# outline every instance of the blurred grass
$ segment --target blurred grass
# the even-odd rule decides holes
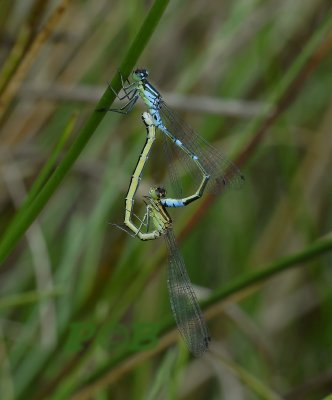
[[[13,84],[17,89],[15,97],[0,106],[5,107],[1,124],[1,188],[0,195],[1,269],[0,368],[1,399],[133,398],[248,399],[269,398],[320,399],[332,392],[331,361],[331,268],[330,239],[324,236],[331,231],[331,134],[332,115],[331,98],[331,3],[327,0],[243,0],[233,3],[189,1],[171,2],[159,22],[167,2],[155,2],[144,32],[136,36],[153,2],[70,1],[31,61],[20,84],[41,90],[46,98],[22,96],[14,77],[58,3],[34,1],[27,3],[0,2],[0,27],[2,35],[0,78],[2,94]],[[216,199],[207,197],[188,208],[172,212],[186,265],[205,307],[213,340],[212,352],[202,360],[192,360],[186,353],[171,321],[165,282],[166,259],[162,243],[140,243],[113,229],[108,223],[122,221],[125,191],[144,139],[139,108],[126,117],[93,113],[96,108],[109,105],[114,96],[108,89],[98,105],[46,96],[57,84],[74,91],[85,85],[107,88],[107,80],[119,90],[118,68],[126,75],[136,66],[149,68],[152,82],[163,92],[237,101],[240,107],[259,102],[273,107],[271,113],[252,118],[223,115],[185,111],[183,118],[230,157],[235,154],[247,179],[244,189]],[[170,328],[149,351],[131,354],[128,340],[112,337],[112,326],[121,326],[132,336],[139,322]],[[90,321],[96,329],[78,353],[64,350],[74,323]],[[80,112],[74,131],[56,158],[56,169],[51,158],[71,115]],[[26,193],[35,193],[41,170],[53,172],[31,205],[19,212]],[[154,182],[149,169],[142,179],[142,193]],[[9,233],[19,219],[21,226],[10,239]],[[31,213],[23,225],[20,217],[26,209]],[[102,344],[97,340],[101,332],[109,332]],[[281,275],[283,265],[290,269]],[[180,346],[172,348],[177,338]],[[25,239],[18,240],[25,231]]]
[[[64,158],[47,182],[44,187],[33,202],[16,222],[8,230],[0,244],[0,261],[4,260],[17,241],[29,226],[36,218],[47,202],[59,185],[90,139],[105,114],[94,111],[79,135],[74,142]],[[138,57],[143,50],[166,6],[169,1],[156,1],[145,21],[135,40],[132,44],[120,67],[124,79],[127,79],[130,72],[133,68]],[[103,108],[108,109],[115,98],[115,94],[111,90],[107,90],[96,107],[96,110]],[[110,83],[114,90],[119,92],[121,85],[120,77],[118,73]],[[47,24],[47,31],[53,28],[54,21],[51,17]],[[2,101],[5,103],[10,95],[4,97]],[[66,5],[62,5],[58,8],[62,10]],[[26,68],[26,59],[23,67]],[[37,41],[36,40],[32,47],[32,49]],[[29,52],[29,59],[32,57]],[[47,36],[42,34],[39,36]]]

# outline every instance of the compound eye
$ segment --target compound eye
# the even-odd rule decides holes
[[[160,197],[164,197],[166,196],[166,192],[165,188],[161,187],[159,187],[158,190]]]

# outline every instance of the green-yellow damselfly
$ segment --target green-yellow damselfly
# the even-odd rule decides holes
[[[139,222],[137,227],[132,220],[133,215],[134,196],[140,183],[141,175],[155,139],[155,127],[153,119],[149,113],[143,113],[143,121],[146,125],[147,135],[147,139],[138,161],[130,183],[126,198],[125,225],[132,233],[131,236],[137,237],[142,240],[152,240],[162,236],[165,240],[168,251],[168,258],[167,281],[169,295],[172,312],[178,328],[186,343],[191,353],[196,356],[200,356],[208,349],[210,338],[207,327],[189,277],[186,270],[184,261],[178,249],[172,226],[172,220],[165,207],[177,207],[184,206],[201,197],[207,184],[208,180],[204,174],[202,174],[202,181],[197,191],[191,196],[181,199],[174,199],[166,198],[166,190],[162,187],[155,187],[150,189],[148,196],[145,196],[146,210],[144,217],[141,219],[137,218]]]

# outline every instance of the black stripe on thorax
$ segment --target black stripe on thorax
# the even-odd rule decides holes
[[[171,224],[172,222],[171,216],[169,214],[166,208],[160,203],[158,203],[157,206],[159,210],[160,214],[162,214],[167,222],[167,223]]]
[[[151,83],[146,80],[142,80],[142,82],[144,89],[149,91],[157,97],[161,98],[161,96],[159,92]]]

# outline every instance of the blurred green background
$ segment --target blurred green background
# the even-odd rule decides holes
[[[212,340],[211,350],[201,359],[193,359],[188,353],[172,321],[166,286],[166,256],[163,240],[142,243],[109,225],[123,222],[124,200],[131,175],[145,140],[145,130],[141,122],[142,103],[127,116],[108,113],[97,118],[104,118],[83,151],[42,211],[0,265],[0,399],[22,399],[321,399],[332,391],[331,253],[318,250],[313,258],[306,257],[314,242],[330,233],[332,221],[331,201],[332,101],[332,9],[330,0],[239,0],[235,2],[186,0],[169,2],[136,66],[149,69],[151,80],[168,102],[195,130],[238,164],[247,179],[243,189],[214,198],[207,197],[184,209],[170,210],[182,253],[199,299],[203,301]],[[29,192],[31,205],[35,194],[64,160],[121,63],[149,11],[153,1],[61,0],[32,0],[16,2],[0,1],[0,173],[0,248],[10,227],[16,226],[23,217],[17,211]],[[140,195],[156,182],[152,166],[143,175]],[[276,263],[292,253],[304,258],[302,263],[289,261],[286,273]],[[259,278],[259,271],[271,271],[269,279]]]

